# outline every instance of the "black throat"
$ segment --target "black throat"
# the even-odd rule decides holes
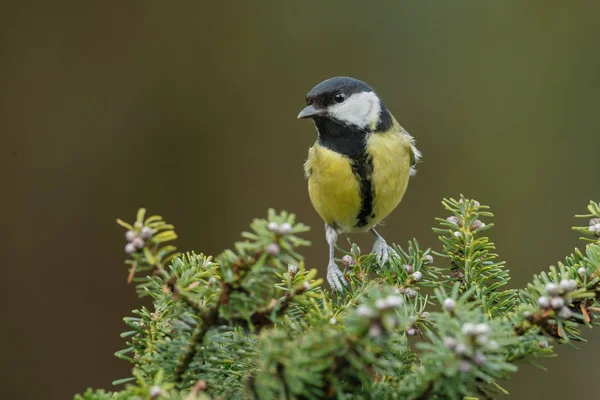
[[[352,159],[359,158],[366,153],[366,141],[370,132],[368,129],[363,129],[353,126],[344,125],[334,120],[322,117],[316,117],[314,121],[318,134],[318,140],[319,144],[331,150],[346,156]]]
[[[370,218],[376,217],[373,212],[374,204],[374,188],[372,180],[373,172],[373,164],[372,157],[367,150],[367,140],[370,133],[372,132],[368,129],[363,129],[353,126],[347,126],[330,119],[324,118],[314,118],[315,124],[318,131],[318,143],[323,146],[331,150],[348,157],[354,175],[358,182],[360,187],[361,207],[356,217],[357,221],[355,226],[359,228],[367,225]]]
[[[383,103],[381,103],[381,110],[379,116],[379,120],[374,131],[369,128],[362,128],[352,125],[345,125],[335,120],[325,117],[317,117],[313,119],[318,133],[318,138],[319,144],[331,150],[353,159],[361,158],[366,152],[366,144],[369,134],[376,134],[382,132],[387,132],[393,125],[393,118]]]

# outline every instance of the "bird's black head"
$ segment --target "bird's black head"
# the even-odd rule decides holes
[[[314,118],[316,123],[318,119],[329,119],[339,124],[354,128],[366,130],[380,130],[378,126],[384,119],[388,119],[389,115],[377,93],[365,82],[349,77],[335,77],[326,80],[314,87],[306,96],[307,107],[300,112],[297,118]]]
[[[363,154],[366,144],[365,138],[372,132],[387,131],[393,124],[392,117],[375,91],[365,82],[349,77],[335,77],[324,81],[313,88],[306,96],[307,106],[299,113],[298,118],[312,118],[317,129],[320,143],[325,146],[340,153],[353,157]]]

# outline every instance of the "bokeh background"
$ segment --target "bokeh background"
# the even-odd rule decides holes
[[[430,228],[435,216],[444,216],[439,200],[462,193],[491,206],[497,217],[491,235],[512,272],[512,287],[522,287],[534,274],[566,256],[580,242],[570,229],[590,199],[600,200],[599,169],[600,23],[598,2],[519,1],[266,2],[262,1],[212,2],[193,1],[3,2],[0,13],[0,144],[2,271],[0,298],[2,317],[2,398],[66,399],[90,386],[111,389],[111,380],[128,376],[130,366],[112,355],[125,344],[118,334],[126,329],[121,318],[140,305],[126,279],[123,230],[114,223],[116,217],[132,220],[139,205],[177,225],[180,249],[216,254],[234,242],[254,217],[264,216],[268,207],[290,210],[314,229],[306,236],[315,243],[306,253],[308,266],[325,267],[326,254],[322,224],[309,202],[301,166],[316,135],[310,122],[296,120],[306,92],[323,79],[339,74],[361,78],[374,86],[403,125],[415,136],[425,158],[403,201],[382,230],[388,240],[403,244],[413,236],[423,245],[441,248]],[[547,373],[526,365],[506,385],[515,399],[595,398],[600,331],[585,332],[591,343],[581,345],[582,351],[561,345],[558,359],[543,360]],[[371,237],[353,237],[367,249]]]

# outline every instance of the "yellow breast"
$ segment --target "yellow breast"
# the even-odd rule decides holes
[[[309,151],[309,155],[305,167],[305,171],[308,178],[309,194],[313,205],[316,211],[327,224],[335,224],[344,232],[364,231],[376,225],[389,215],[399,204],[407,188],[411,162],[410,137],[402,133],[401,128],[385,133],[374,133],[369,136],[367,144],[367,151],[373,165],[373,170],[370,179],[372,184],[373,198],[373,209],[368,218],[367,224],[357,228],[358,215],[361,210],[362,202],[359,179],[352,170],[351,160],[345,156],[321,146],[317,142]]]
[[[392,132],[372,134],[369,138],[367,150],[372,157],[373,167],[372,183],[374,188],[374,205],[373,212],[374,216],[371,220],[369,225],[371,227],[379,223],[391,213],[398,205],[402,199],[407,187],[410,173],[411,159],[410,137],[398,131],[390,131]]]
[[[359,183],[352,170],[349,158],[326,148],[316,143],[309,151],[309,155],[305,165],[305,172],[308,177],[308,184],[310,199],[316,211],[327,224],[335,224],[345,231],[350,231],[357,221],[357,215],[361,207],[360,188]]]

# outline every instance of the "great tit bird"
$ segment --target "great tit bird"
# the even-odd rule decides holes
[[[307,106],[299,113],[298,118],[312,118],[317,131],[317,140],[310,149],[304,166],[311,201],[315,209],[325,223],[326,239],[329,246],[328,282],[334,290],[341,290],[347,283],[342,272],[334,261],[334,252],[338,234],[369,231],[376,237],[373,249],[381,265],[385,264],[392,250],[374,228],[398,206],[406,190],[410,176],[415,174],[414,168],[421,155],[415,146],[413,137],[404,130],[388,110],[375,91],[366,83],[350,77],[335,77],[326,80],[314,87],[306,96]]]

